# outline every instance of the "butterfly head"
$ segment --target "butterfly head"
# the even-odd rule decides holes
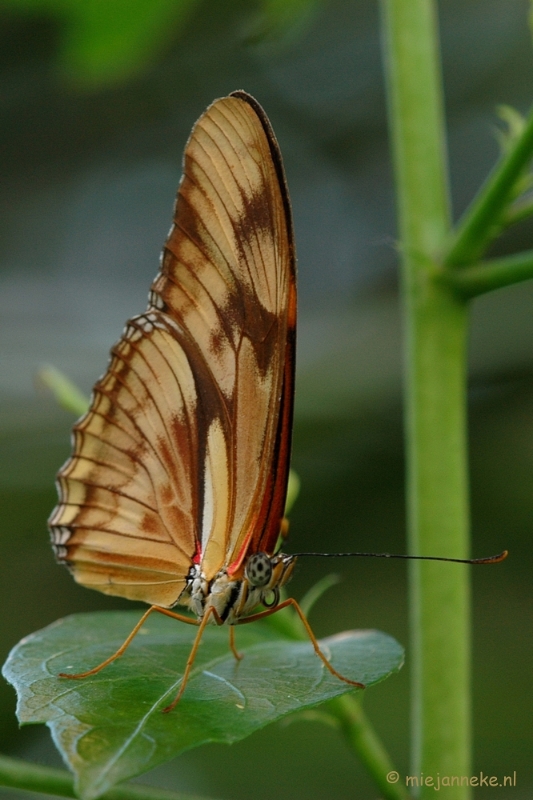
[[[267,592],[275,587],[280,587],[286,584],[290,578],[295,564],[295,557],[281,553],[271,556],[263,552],[257,552],[250,555],[245,563],[244,575],[251,587],[261,589]]]
[[[270,556],[262,551],[250,555],[245,563],[243,578],[231,578],[226,569],[222,569],[210,583],[201,574],[201,565],[194,565],[191,569],[186,589],[180,598],[180,603],[188,606],[198,616],[202,618],[209,606],[214,606],[218,619],[229,624],[236,624],[241,619],[252,612],[259,604],[270,608],[278,604],[280,590],[290,579],[296,560],[294,556],[280,553]]]
[[[258,597],[260,603],[268,608],[277,605],[279,601],[279,590],[290,580],[296,559],[292,556],[280,553],[270,556],[262,551],[250,555],[245,565],[244,577],[249,587],[250,596]]]

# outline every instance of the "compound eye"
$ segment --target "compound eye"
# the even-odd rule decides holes
[[[246,577],[252,586],[257,587],[264,587],[270,582],[272,575],[272,566],[270,558],[266,553],[259,552],[250,556],[245,567],[245,573]]]

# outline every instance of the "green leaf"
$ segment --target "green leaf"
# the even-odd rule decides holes
[[[296,710],[301,711],[354,689],[331,675],[314,653],[311,644],[278,638],[263,622],[236,629],[237,646],[246,657],[237,663],[228,648],[228,630],[211,628],[204,635],[187,688],[178,706],[169,714],[160,713],[177,692],[196,629],[153,614],[122,657],[96,675],[76,682],[56,677],[59,672],[80,672],[101,662],[121,645],[139,618],[139,612],[102,612],[69,616],[22,640],[12,651],[2,672],[18,693],[17,715],[21,723],[46,723],[61,754],[76,776],[76,790],[85,799],[97,797],[115,784],[146,771],[192,747],[208,742],[232,743]],[[337,670],[347,677],[371,686],[402,667],[403,649],[392,637],[376,631],[350,631],[322,640],[321,646]]]
[[[43,13],[57,18],[60,24],[60,33],[58,62],[64,77],[81,87],[92,88],[123,82],[144,69],[157,58],[161,50],[165,48],[183,25],[198,0],[99,0],[5,0],[4,5],[20,12]]]
[[[289,30],[300,27],[313,17],[315,12],[322,4],[321,0],[262,0],[261,4],[263,9],[265,24],[265,32],[269,32],[271,36],[279,35],[285,33]]]

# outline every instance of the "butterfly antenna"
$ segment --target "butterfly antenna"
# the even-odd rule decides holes
[[[365,552],[339,553],[318,553],[306,552],[293,554],[294,557],[355,557],[374,557],[378,558],[420,560],[449,562],[471,564],[492,564],[504,561],[508,555],[508,551],[506,550],[496,555],[482,558],[464,559],[430,556]]]

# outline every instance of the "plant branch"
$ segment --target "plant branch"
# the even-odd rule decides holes
[[[62,797],[77,798],[74,788],[74,777],[66,771],[35,764],[0,754],[0,786],[52,795]],[[186,793],[176,793],[141,784],[131,784],[115,787],[101,796],[101,800],[203,800],[199,796]]]
[[[90,401],[72,381],[63,373],[53,366],[49,365],[41,368],[36,376],[39,383],[50,391],[59,405],[66,410],[78,416],[86,413],[90,405]]]
[[[519,223],[533,215],[533,199],[530,194],[528,194],[521,198],[508,208],[505,213],[503,220],[503,224],[506,228]]]
[[[388,90],[389,122],[394,157],[397,188],[397,209],[402,245],[406,259],[437,257],[448,236],[450,227],[449,197],[446,164],[446,144],[436,24],[436,13],[432,0],[383,0],[384,54]]]
[[[450,235],[445,136],[436,6],[434,0],[384,0],[385,52],[390,128],[393,148],[402,261],[401,282],[405,339],[404,362],[408,537],[410,553],[464,558],[469,550],[466,439],[466,359],[467,307],[464,300],[436,277],[440,258]],[[412,684],[412,774],[470,774],[471,765],[470,638],[469,572],[461,566],[414,561],[409,570]],[[471,795],[468,786],[450,789],[450,800],[465,800]],[[434,788],[422,786],[420,799],[434,798]]]
[[[462,266],[478,259],[486,247],[501,228],[506,207],[511,199],[517,181],[533,156],[533,111],[527,119],[522,133],[511,148],[502,156],[465,213],[457,228],[450,247],[444,259],[444,265],[448,267]]]
[[[342,731],[355,755],[359,758],[382,793],[385,800],[410,800],[410,796],[402,784],[388,783],[386,776],[395,771],[391,759],[373,726],[363,711],[358,698],[348,695],[344,695],[328,702],[327,707],[327,714],[316,717],[324,722],[330,722]],[[293,639],[307,641],[308,636],[297,614],[290,608],[268,618],[276,630]],[[319,597],[339,580],[333,575],[327,575],[308,591],[301,601],[301,607],[310,610]]]
[[[521,253],[497,259],[490,260],[457,270],[447,269],[440,273],[440,279],[457,291],[465,298],[469,298],[526,280],[533,278],[533,249]]]
[[[388,754],[365,714],[358,699],[349,695],[344,695],[329,702],[328,707],[349,744],[362,762],[378,787],[384,800],[411,800],[411,796],[407,791],[400,779],[394,780],[399,774],[394,768]]]

